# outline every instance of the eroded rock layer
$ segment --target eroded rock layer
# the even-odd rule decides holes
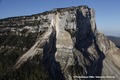
[[[0,22],[0,79],[5,80],[60,80],[86,80],[74,76],[115,76],[114,80],[119,80],[120,78],[120,59],[119,61],[120,53],[120,49],[116,47],[114,43],[107,39],[103,34],[98,31],[96,27],[95,16],[95,11],[92,9],[86,6],[79,6],[77,7],[60,8],[49,11],[47,11],[42,13],[29,16],[24,16],[16,17],[1,19]],[[106,80],[106,78],[101,78],[102,80]]]

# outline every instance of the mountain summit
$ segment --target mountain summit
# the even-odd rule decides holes
[[[95,16],[95,11],[87,6],[78,6],[76,7],[72,7],[53,9],[54,10],[44,12],[39,14],[35,14],[30,16],[26,16],[14,17],[2,19],[0,21],[0,80],[79,80],[87,80],[84,78],[79,78],[82,76],[87,77],[91,76],[106,77],[104,78],[100,78],[101,80],[105,80],[111,76],[118,80],[120,79],[120,49],[116,47],[116,46],[113,42],[106,38],[106,36],[98,31],[96,27]]]

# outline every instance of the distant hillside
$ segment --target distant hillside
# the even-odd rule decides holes
[[[108,36],[107,35],[108,39],[110,39],[112,41],[120,48],[120,37]]]

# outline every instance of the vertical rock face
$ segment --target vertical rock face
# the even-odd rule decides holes
[[[28,16],[15,17],[11,18],[1,19],[0,22],[0,71],[1,69],[0,75],[1,79],[6,80],[11,80],[15,79],[17,80],[22,79],[28,80],[26,79],[39,80],[46,80],[50,79],[55,80],[78,80],[77,76],[115,76],[115,80],[119,80],[120,76],[120,59],[119,61],[120,53],[120,49],[116,47],[114,43],[109,40],[101,33],[96,29],[95,14],[94,10],[86,6],[80,6],[76,7],[72,7],[55,9],[53,10],[44,12],[39,14]],[[30,75],[34,77],[26,76]],[[80,77],[79,80],[83,80]],[[30,69],[34,69],[32,70],[29,72]],[[25,70],[23,74],[21,73]],[[100,78],[103,79],[107,79],[105,78]]]

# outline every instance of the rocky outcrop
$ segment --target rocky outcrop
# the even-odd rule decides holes
[[[5,80],[8,79],[12,80],[14,79],[18,80],[21,79],[30,80],[28,79],[37,80],[46,80],[50,79],[55,80],[86,80],[85,78],[83,79],[79,77],[82,76],[112,76],[116,77],[113,79],[119,80],[120,72],[119,67],[120,69],[120,63],[119,59],[120,55],[119,56],[120,49],[116,47],[114,43],[107,39],[103,34],[98,31],[96,27],[95,16],[95,11],[92,9],[86,6],[80,6],[76,7],[60,8],[34,15],[17,17],[2,19],[0,21],[0,70],[3,69],[2,73],[0,73],[0,77]],[[28,70],[33,68],[36,71],[36,70],[39,72],[29,71],[33,72],[33,77],[28,76],[24,76],[30,74],[29,72]],[[25,74],[21,74],[22,72],[21,66],[24,69],[22,70],[26,69]],[[101,78],[101,80],[106,80],[106,78]],[[7,58],[11,56],[15,56],[8,59]],[[42,73],[46,75],[37,75]],[[28,64],[30,65],[26,67],[25,65],[29,65]],[[32,67],[35,66],[36,68]],[[5,62],[8,61],[8,63]],[[42,64],[42,69],[41,67]]]

